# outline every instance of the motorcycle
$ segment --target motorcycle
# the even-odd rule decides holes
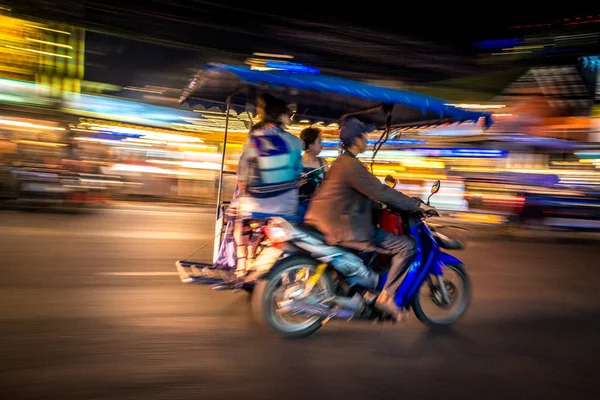
[[[379,149],[399,137],[404,130],[452,124],[484,122],[484,130],[494,123],[490,113],[472,111],[449,105],[447,101],[415,93],[320,74],[318,70],[300,72],[296,63],[291,70],[286,69],[284,63],[278,63],[279,69],[272,71],[258,71],[248,67],[219,64],[208,64],[199,69],[182,93],[179,102],[191,108],[199,107],[198,113],[211,112],[215,107],[226,113],[217,198],[216,226],[212,263],[189,259],[213,241],[208,242],[189,256],[175,263],[182,282],[189,284],[212,284],[214,289],[245,290],[252,294],[254,312],[258,319],[285,336],[299,337],[313,333],[332,318],[389,319],[374,309],[373,304],[386,279],[384,255],[365,260],[351,250],[326,245],[322,234],[290,216],[256,213],[234,217],[241,223],[243,235],[251,237],[246,260],[249,273],[241,279],[231,279],[232,271],[223,271],[218,259],[220,248],[230,262],[230,242],[224,241],[226,205],[222,193],[230,116],[257,113],[256,100],[263,91],[285,100],[296,109],[293,120],[324,125],[354,117],[375,127],[382,134],[373,145],[371,169]],[[406,273],[396,298],[397,304],[404,310],[413,309],[418,318],[431,326],[447,326],[456,321],[467,308],[470,286],[462,262],[439,249],[453,247],[456,243],[427,226],[420,215],[402,215],[405,226],[401,231],[413,234],[419,248],[415,260]],[[448,318],[434,318],[415,295],[422,287],[430,289],[430,298],[437,308],[453,310]],[[299,317],[303,322],[289,324],[283,321],[283,316]],[[459,285],[445,279],[451,274],[458,276]]]
[[[380,263],[381,255],[360,254],[353,250],[325,244],[323,235],[307,224],[293,224],[280,217],[274,217],[263,229],[268,245],[257,257],[253,266],[255,270],[252,280],[256,282],[252,299],[253,314],[258,322],[285,337],[304,337],[314,333],[332,319],[344,319],[389,320],[391,316],[383,314],[374,307],[375,301],[387,278],[387,266]],[[395,297],[395,302],[405,315],[411,308],[419,320],[431,328],[447,327],[455,323],[466,312],[470,299],[471,284],[463,262],[440,249],[463,249],[464,244],[430,229],[424,219],[437,215],[408,214],[400,212],[402,219],[417,244],[417,253],[414,260],[405,273]],[[433,185],[430,197],[439,191],[440,185],[439,180]],[[369,267],[363,260],[370,257]],[[436,310],[443,315],[436,315]]]

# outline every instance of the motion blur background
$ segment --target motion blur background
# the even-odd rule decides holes
[[[394,383],[402,376],[404,393],[422,396],[423,376],[445,371],[444,364],[456,366],[427,393],[452,397],[471,392],[479,397],[534,395],[582,398],[591,396],[595,385],[585,366],[599,350],[593,338],[598,329],[597,231],[600,227],[600,10],[571,10],[567,4],[517,7],[500,2],[434,5],[422,10],[398,4],[339,5],[332,11],[315,2],[267,4],[196,1],[117,2],[1,0],[0,9],[0,259],[4,271],[0,284],[0,317],[6,398],[182,398],[279,397],[313,395],[312,389],[287,378],[273,384],[272,376],[293,365],[315,382],[323,398],[380,393],[364,387],[342,359],[355,351],[375,375],[382,395],[394,396]],[[493,112],[496,123],[487,131],[469,124],[402,130],[379,151],[373,170],[382,179],[390,173],[399,180],[398,190],[424,198],[437,178],[443,188],[431,201],[450,221],[470,228],[473,244],[464,254],[475,281],[474,307],[458,336],[432,338],[417,327],[382,329],[341,325],[316,341],[307,361],[305,344],[270,343],[254,329],[242,300],[180,285],[172,267],[175,260],[190,253],[212,237],[226,114],[216,109],[188,108],[178,104],[180,92],[200,65],[207,62],[245,64],[264,71],[269,60],[306,65],[328,74],[436,96],[458,107]],[[252,117],[231,111],[225,169],[234,172]],[[317,124],[324,132],[325,148],[320,156],[332,161],[337,155],[338,125]],[[234,192],[234,174],[224,175],[225,200]],[[295,120],[289,131],[298,134],[307,124]],[[380,350],[375,342],[397,347],[397,354]],[[212,245],[197,255],[210,260]],[[383,367],[389,362],[398,367],[396,374]],[[327,382],[315,369],[333,374]]]
[[[51,2],[25,1],[2,7],[0,63],[0,115],[2,163],[1,198],[9,206],[58,205],[72,207],[96,206],[116,201],[145,201],[212,205],[216,196],[225,118],[220,110],[180,108],[177,101],[181,89],[202,62],[228,62],[263,69],[268,61],[299,62],[332,74],[437,96],[463,108],[493,111],[496,123],[490,131],[466,125],[404,130],[380,152],[375,168],[377,175],[394,174],[401,182],[399,189],[421,197],[433,180],[442,179],[442,192],[433,203],[452,217],[465,222],[598,229],[600,137],[597,115],[598,35],[600,15],[568,13],[561,18],[546,17],[539,9],[532,16],[502,13],[468,21],[470,17],[421,15],[410,23],[398,18],[399,34],[382,19],[379,32],[373,24],[355,22],[350,11],[344,21],[332,22],[306,9],[292,17],[271,12],[204,2],[192,2],[188,5],[156,1],[144,6],[67,2],[60,9]],[[234,172],[251,116],[232,114],[225,169]],[[325,159],[336,157],[337,125],[322,125],[326,140]],[[296,120],[290,131],[297,133],[307,125]],[[234,177],[228,177],[224,187],[230,195]],[[253,16],[250,21],[239,17],[246,10]]]

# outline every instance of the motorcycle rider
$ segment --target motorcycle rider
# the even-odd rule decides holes
[[[380,202],[396,209],[412,212],[424,212],[435,211],[434,207],[428,206],[416,199],[407,196],[383,184],[357,159],[357,155],[365,151],[367,146],[367,133],[375,129],[353,118],[349,118],[342,124],[340,135],[344,152],[333,162],[325,179],[309,205],[305,221],[323,233],[328,244],[341,246],[358,250],[372,250],[374,245],[392,256],[391,266],[385,286],[375,302],[375,307],[397,320],[402,317],[402,312],[396,305],[394,301],[395,294],[399,286],[401,277],[412,261],[416,250],[416,243],[411,236],[398,236],[377,228],[373,224],[371,210],[372,201]]]

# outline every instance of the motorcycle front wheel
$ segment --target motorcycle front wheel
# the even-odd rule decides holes
[[[415,298],[412,307],[417,318],[426,325],[431,328],[443,328],[448,327],[453,324],[463,316],[467,309],[470,302],[471,290],[471,286],[469,278],[463,265],[445,265],[442,280],[448,295],[448,301],[445,301],[442,291],[440,289],[440,283],[435,276],[425,280]]]
[[[279,262],[268,275],[268,277],[257,282],[252,295],[252,308],[254,317],[259,324],[286,338],[299,338],[308,336],[317,331],[322,325],[324,318],[317,316],[295,315],[282,313],[279,306],[282,301],[289,300],[289,294],[294,292],[298,288],[302,288],[303,282],[316,273],[318,262],[308,257],[290,257]],[[328,272],[324,271],[320,276],[310,293],[311,298],[315,301],[329,297],[334,291],[334,284]]]

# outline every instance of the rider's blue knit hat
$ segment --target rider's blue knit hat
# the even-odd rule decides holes
[[[340,139],[344,145],[344,146],[348,147],[352,145],[355,139],[365,134],[373,131],[377,129],[376,125],[366,124],[362,122],[355,118],[347,118],[342,124],[340,131]]]

